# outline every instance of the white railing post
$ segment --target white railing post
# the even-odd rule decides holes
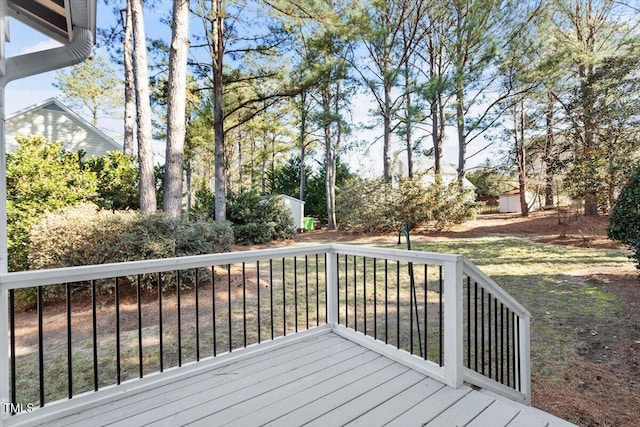
[[[337,258],[335,253],[332,249],[327,252],[326,270],[327,278],[327,323],[333,327],[337,326],[339,320],[338,317],[338,271]]]
[[[462,290],[463,274],[463,258],[459,257],[457,260],[444,262],[444,326],[444,380],[447,385],[457,388],[463,385],[463,294]]]
[[[9,336],[8,332],[9,326],[9,314],[8,291],[3,288],[0,292],[0,427],[4,426],[4,420],[7,413],[5,404],[10,402],[9,389],[10,376],[9,369],[9,344],[8,346]],[[0,284],[1,282],[1,275],[0,277]]]
[[[524,394],[526,403],[529,405],[531,404],[531,369],[530,346],[530,316],[525,316],[521,318],[519,328],[520,344],[519,364],[521,368],[520,371],[521,392]]]

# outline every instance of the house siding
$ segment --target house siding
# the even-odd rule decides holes
[[[42,108],[30,111],[7,120],[6,125],[6,136],[7,152],[14,152],[17,147],[16,136],[40,135],[52,142],[59,141],[63,143],[63,148],[70,151],[78,151],[82,150],[89,156],[103,156],[109,151],[119,150],[114,144],[106,140],[92,129],[75,120],[64,112],[58,109]]]

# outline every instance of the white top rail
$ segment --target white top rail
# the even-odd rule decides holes
[[[321,254],[331,251],[331,245],[315,245],[313,246],[304,246],[223,253],[127,262],[28,271],[8,273],[0,278],[0,289],[4,290],[56,284],[61,284],[153,273],[230,264],[288,257]]]
[[[447,261],[455,262],[463,256],[454,254],[435,253],[409,250],[350,245],[332,244],[331,247],[332,252],[340,254],[352,255],[392,260],[442,266]]]

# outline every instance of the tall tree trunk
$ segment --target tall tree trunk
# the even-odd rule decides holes
[[[544,156],[545,174],[545,208],[554,208],[553,182],[554,178],[554,172],[551,164],[553,159],[552,154],[554,140],[553,123],[553,113],[554,105],[553,96],[551,92],[548,93],[547,109],[545,114],[546,120],[546,132]]]
[[[461,182],[465,174],[466,150],[465,118],[464,107],[463,105],[464,101],[464,89],[462,85],[461,77],[456,78],[456,118],[457,124],[458,146],[459,152],[457,173],[459,182]]]
[[[126,156],[133,156],[134,150],[134,133],[136,117],[136,98],[134,80],[133,62],[132,41],[132,24],[131,3],[127,0],[126,5],[124,21],[124,30],[123,51],[125,80],[124,85],[125,94],[124,103],[124,132],[123,151]]]
[[[514,116],[514,133],[516,154],[517,166],[518,168],[519,196],[521,211],[521,216],[528,217],[529,211],[527,196],[526,153],[526,149],[524,137],[524,106],[521,100],[519,104],[520,109],[518,112],[518,106],[515,107]]]
[[[149,214],[155,212],[157,208],[154,169],[154,158],[152,144],[152,130],[150,101],[148,79],[146,44],[146,37],[144,25],[142,0],[129,0],[131,5],[134,48],[134,79],[136,91],[136,101],[138,140],[138,154],[140,170],[139,186],[140,196],[140,211],[144,214]]]
[[[405,63],[403,70],[405,85],[405,95],[404,93],[405,100],[404,104],[405,108],[405,144],[407,152],[407,158],[408,178],[413,178],[414,171],[413,152],[413,143],[412,139],[413,127],[413,115],[412,106],[411,89],[412,91],[409,68],[409,64]]]
[[[300,149],[300,171],[299,180],[300,184],[299,191],[299,199],[303,201],[305,200],[306,181],[306,144],[307,122],[307,108],[306,104],[307,100],[307,95],[306,90],[301,91],[300,128],[300,135],[299,139]]]
[[[335,195],[336,173],[336,151],[337,143],[334,144],[331,128],[332,122],[332,109],[331,90],[330,83],[325,83],[322,90],[323,124],[325,151],[325,166],[326,176],[325,181],[327,212],[327,230],[335,230],[337,226],[335,211]],[[336,90],[336,97],[338,96],[339,90]]]
[[[391,117],[392,113],[390,87],[389,83],[385,80],[384,87],[384,100],[383,123],[383,129],[384,133],[383,138],[383,176],[386,181],[390,182],[392,178],[391,173]]]
[[[580,67],[582,104],[583,112],[584,134],[584,143],[583,152],[584,158],[588,165],[592,165],[595,161],[596,127],[590,110],[592,107],[592,80],[594,72],[592,65]],[[587,180],[587,184],[585,191],[584,210],[585,216],[598,216],[597,191],[589,180]]]
[[[189,218],[192,208],[192,200],[193,196],[192,187],[192,176],[193,170],[192,166],[191,161],[187,160],[185,166],[185,180],[187,199],[187,204],[186,208],[187,212],[187,217]]]
[[[224,137],[223,108],[223,69],[224,47],[223,33],[224,29],[224,21],[222,0],[212,0],[212,12],[214,16],[212,32],[214,40],[213,76],[214,92],[213,96],[214,104],[215,163],[215,217],[216,221],[226,221],[226,190],[225,155],[224,151],[225,145]]]
[[[189,45],[189,0],[174,0],[173,5],[172,36],[169,60],[167,120],[167,137],[164,188],[163,209],[171,218],[180,218],[182,210],[183,166],[184,148],[186,129],[186,83],[187,57]]]

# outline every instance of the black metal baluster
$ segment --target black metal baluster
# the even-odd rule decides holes
[[[444,316],[443,309],[443,283],[442,266],[439,266],[439,365],[442,366],[443,364],[443,350],[444,342],[443,344],[444,339],[443,332],[444,327],[443,322],[443,314]]]
[[[374,309],[374,339],[376,339],[376,341],[378,336],[377,331],[377,258],[373,258],[373,279]]]
[[[356,257],[354,254],[353,259],[353,272],[354,276],[353,280],[354,284],[354,299],[353,297],[354,305],[354,328],[357,333],[358,329],[358,325],[357,308],[358,303],[357,294],[357,264]]]
[[[324,262],[325,288],[324,292],[325,298],[325,323],[328,323],[328,290],[327,269],[327,254],[325,251],[324,256]]]
[[[157,286],[158,290],[158,303],[159,311],[158,309],[159,323],[159,358],[160,372],[163,372],[164,368],[163,359],[163,323],[162,300],[162,294],[163,290],[162,285],[162,277],[160,272],[158,272]]]
[[[345,327],[349,328],[348,327],[348,257],[345,253],[344,257],[345,263],[345,317]]]
[[[70,283],[65,284],[66,292],[66,318],[67,340],[67,364],[68,398],[71,399],[73,395],[73,375],[72,352],[72,335],[71,312],[71,292]]]
[[[367,335],[367,297],[366,290],[367,286],[366,275],[366,257],[363,257],[363,299],[364,303],[363,307],[364,315],[364,334]]]
[[[269,261],[269,273],[270,281],[269,285],[270,295],[270,318],[271,340],[275,339],[274,338],[274,323],[273,300],[273,261],[271,258]]]
[[[211,281],[212,303],[212,338],[213,356],[216,357],[217,355],[217,348],[216,315],[216,301],[215,278],[215,266],[211,266]]]
[[[397,334],[397,348],[400,348],[400,263],[398,260],[396,263],[396,286],[397,290],[396,295],[396,306]]]
[[[316,291],[316,326],[319,326],[319,320],[320,316],[319,309],[319,259],[318,254],[315,254],[315,263]]]
[[[181,315],[181,272],[179,269],[177,272],[177,284],[176,288],[177,298],[177,329],[178,351],[178,366],[182,366],[182,346]]]
[[[516,389],[516,333],[515,329],[516,319],[516,314],[512,312],[511,321],[512,319],[511,326],[511,356],[512,360],[511,364],[512,368],[511,370],[512,374],[512,387]]]
[[[410,354],[414,354],[413,347],[413,305],[414,303],[413,296],[412,281],[410,281],[410,288],[409,292],[410,296],[410,303],[409,307],[410,319]],[[411,263],[408,264],[408,268],[410,271],[411,267]]]
[[[286,290],[285,269],[285,259],[283,256],[282,261],[282,278],[283,300],[283,336],[286,336],[286,303]]]
[[[481,289],[481,343],[482,365],[482,374],[485,375],[485,365],[486,367],[485,358],[485,291],[483,287]]]
[[[499,379],[499,370],[498,365],[499,361],[498,350],[499,345],[498,340],[499,339],[498,334],[498,300],[494,296],[493,300],[494,310],[494,325],[495,355],[494,360],[495,366],[495,380],[498,381]]]
[[[308,257],[309,256],[305,255],[305,299],[306,321],[306,328],[308,331],[309,327],[309,303],[308,282]]]
[[[10,347],[10,357],[11,385],[11,404],[17,404],[16,379],[16,339],[15,332],[16,334],[15,313],[15,289],[9,289],[9,309],[10,331],[11,336]],[[11,411],[13,415],[15,412]]]
[[[293,261],[294,259],[294,308],[295,318],[294,322],[295,328],[295,333],[299,332],[298,331],[298,300],[297,279],[297,257],[294,256]]]
[[[91,283],[92,291],[92,335],[93,357],[93,365],[94,387],[94,391],[98,391],[99,386],[98,375],[98,363],[97,340],[97,302],[96,281],[92,279]]]
[[[494,297],[487,291],[487,301],[488,305],[487,310],[489,317],[487,324],[487,328],[489,333],[489,340],[488,344],[489,352],[488,358],[489,370],[489,378],[491,378],[491,371],[493,364],[493,360],[491,357],[493,343],[491,340],[491,332],[493,328],[493,324],[491,322],[491,301]]]
[[[257,304],[257,340],[258,344],[261,343],[261,321],[260,298],[260,264],[259,259],[256,263],[256,282]]]
[[[388,261],[389,260],[385,259],[385,343],[388,344]]]
[[[425,263],[424,268],[424,317],[424,360],[428,360],[428,324],[427,322],[428,318],[427,313],[428,315],[428,267]]]
[[[195,324],[196,346],[196,361],[200,361],[200,344],[199,311],[199,269],[195,267],[195,279],[194,277],[195,283],[194,287],[195,297]]]
[[[478,328],[478,283],[474,280],[474,324],[475,328],[474,341],[474,370],[478,373],[478,337],[479,333]]]
[[[337,311],[337,320],[339,325],[340,323],[340,269],[339,254],[336,254],[336,275],[337,281],[336,285],[337,303],[336,309]]]
[[[517,390],[521,392],[522,384],[521,361],[520,335],[520,318],[516,316],[517,326],[516,324],[517,336],[517,349],[518,359],[517,357],[518,365],[517,374],[518,386]]]
[[[243,347],[247,347],[247,336],[246,313],[246,266],[244,261],[242,264],[242,285],[243,307]]]
[[[230,354],[233,348],[232,329],[232,297],[231,293],[232,289],[231,282],[231,265],[227,263],[227,270],[228,292],[228,330],[229,350]]]
[[[510,360],[511,362],[510,345],[509,346],[510,338],[510,312],[509,308],[506,308],[506,361],[507,365],[506,369],[507,375],[507,386],[511,387],[510,377],[511,379],[511,369]]]
[[[116,321],[116,370],[117,384],[119,385],[121,382],[121,347],[120,324],[120,296],[119,292],[120,284],[119,278],[115,278],[115,299]]]
[[[138,332],[138,351],[139,361],[139,378],[143,378],[144,371],[143,367],[143,363],[142,326],[142,318],[141,285],[141,276],[139,273],[137,276],[137,310]]]
[[[471,366],[471,304],[470,277],[467,276],[467,362],[469,369]]]
[[[44,374],[44,359],[43,336],[43,295],[42,288],[40,285],[37,289],[37,296],[38,326],[38,351],[39,379],[39,393],[40,407],[43,407],[45,403]]]
[[[499,340],[500,346],[500,382],[504,384],[504,312],[503,314],[504,308],[502,301],[500,304],[500,342]]]

